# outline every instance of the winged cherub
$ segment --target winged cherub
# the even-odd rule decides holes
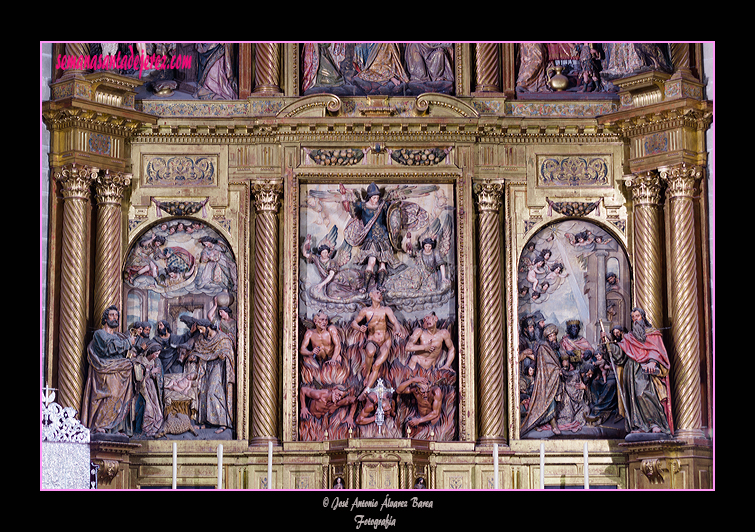
[[[334,297],[343,297],[352,295],[356,292],[365,292],[361,276],[354,272],[345,268],[351,258],[351,245],[344,241],[338,247],[338,227],[334,224],[326,235],[318,242],[314,242],[311,234],[307,234],[302,249],[302,254],[308,262],[314,264],[322,281],[312,287],[312,291],[316,294]]]

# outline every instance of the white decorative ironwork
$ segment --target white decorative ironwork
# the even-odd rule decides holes
[[[91,486],[90,431],[76,419],[76,409],[69,407],[63,407],[55,402],[55,392],[49,388],[44,388],[42,398],[42,444],[41,449],[42,489],[89,489]]]
[[[90,431],[79,422],[76,418],[77,411],[71,407],[63,407],[55,402],[55,394],[53,390],[49,388],[45,388],[42,398],[42,441],[59,442],[90,443]]]

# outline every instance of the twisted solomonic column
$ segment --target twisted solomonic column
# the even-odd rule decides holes
[[[661,194],[662,186],[658,173],[653,170],[644,173],[630,176],[624,182],[631,191],[634,204],[634,223],[633,227],[635,285],[635,293],[636,305],[644,310],[651,324],[656,327],[662,327],[664,317],[663,292],[664,267],[663,260],[664,244],[662,240]]]
[[[673,353],[672,366],[674,401],[675,436],[680,439],[703,438],[700,369],[701,362],[697,274],[698,270],[695,236],[695,216],[694,197],[697,183],[702,174],[701,167],[683,164],[659,169],[661,178],[666,184],[668,201],[670,210],[668,219],[670,247],[669,267],[673,289],[671,293]]]
[[[478,43],[475,45],[476,85],[476,92],[500,92],[500,56],[498,47],[498,43]]]
[[[81,65],[83,65],[85,60],[90,54],[90,43],[65,43],[64,47],[66,56],[73,59],[81,59]],[[66,68],[63,74],[62,78],[68,78],[82,75],[87,73],[87,69],[83,68]]]
[[[504,408],[504,352],[503,329],[504,331],[502,256],[503,251],[499,212],[502,203],[503,187],[502,183],[477,183],[475,187],[477,202],[479,226],[478,253],[479,275],[479,313],[480,317],[479,344],[478,394],[480,403],[480,433],[479,442],[484,443],[505,443],[504,434],[505,421]]]
[[[95,271],[94,304],[93,315],[97,324],[105,309],[112,305],[120,307],[122,299],[121,262],[122,230],[122,202],[124,189],[130,184],[133,175],[117,172],[111,173],[107,170],[96,178],[95,194],[96,202],[98,206],[96,232]]]
[[[265,42],[266,43],[256,43],[255,66],[255,87],[253,93],[260,96],[278,95],[282,92],[279,85],[281,66],[279,49],[281,44]]]
[[[90,185],[99,172],[97,168],[72,164],[54,172],[54,179],[60,183],[63,205],[60,276],[60,312],[58,368],[58,403],[64,407],[71,407],[79,411],[85,379],[85,342],[87,318],[87,284],[88,261],[87,233],[88,205],[90,197]]]
[[[251,433],[253,442],[258,443],[277,442],[278,423],[280,410],[278,402],[279,390],[279,347],[278,292],[279,288],[278,223],[277,213],[283,188],[281,183],[257,183],[252,186],[252,195],[256,211],[255,234],[255,279],[253,304],[252,369],[252,400]]]

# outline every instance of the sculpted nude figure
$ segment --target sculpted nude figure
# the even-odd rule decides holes
[[[323,419],[323,425],[327,428],[330,421],[329,418],[339,407],[350,405],[349,411],[343,414],[342,421],[346,422],[347,426],[354,427],[354,417],[356,406],[356,398],[342,385],[338,385],[331,388],[317,389],[310,387],[302,387],[300,410],[300,415],[302,419],[306,420],[313,416],[319,419]],[[308,397],[311,401],[309,407],[307,407],[306,400]]]
[[[364,389],[358,399],[364,400],[367,388],[371,388],[377,379],[380,368],[387,359],[390,352],[391,342],[391,336],[387,326],[389,321],[393,325],[396,335],[400,338],[404,337],[405,333],[390,307],[382,305],[382,292],[375,288],[369,294],[373,304],[367,307],[363,307],[352,322],[351,327],[356,330],[367,333],[366,353]],[[366,319],[366,325],[359,324]]]
[[[417,376],[404,381],[396,390],[396,394],[412,394],[416,400],[419,416],[410,418],[407,423],[412,427],[425,423],[434,423],[440,416],[443,393],[439,387],[431,384],[426,378]]]
[[[451,365],[455,357],[455,349],[449,331],[445,329],[438,329],[437,324],[438,318],[434,312],[424,318],[422,328],[417,328],[409,338],[406,343],[406,351],[413,353],[408,364],[413,371],[418,364],[425,369],[431,369],[436,365],[441,356],[443,345],[445,345],[448,353],[446,361],[439,369],[447,369],[453,371]]]
[[[300,353],[305,356],[313,356],[319,361],[325,361],[328,363],[340,363],[341,359],[341,345],[337,330],[335,326],[329,323],[329,318],[324,312],[320,311],[313,318],[316,328],[307,330],[302,341]],[[311,344],[313,349],[308,349]]]

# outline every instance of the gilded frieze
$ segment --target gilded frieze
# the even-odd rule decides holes
[[[590,155],[576,156],[541,156],[538,161],[539,173],[539,186],[544,188],[555,187],[595,187],[606,186],[609,181],[609,175],[611,164],[610,157]]]
[[[198,156],[184,155],[176,156],[146,155],[143,160],[145,168],[143,182],[144,186],[162,187],[181,186],[201,187],[215,185],[217,181],[217,174],[218,162],[216,156]]]

